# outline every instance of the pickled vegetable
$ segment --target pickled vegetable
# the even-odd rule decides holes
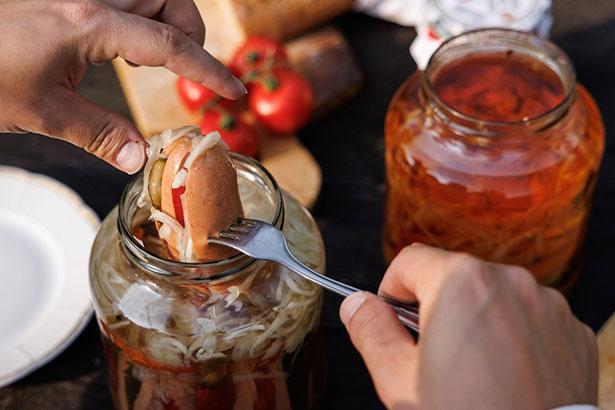
[[[273,262],[256,261],[239,270],[213,278],[201,277],[165,277],[134,264],[122,244],[126,237],[117,231],[118,209],[115,209],[103,222],[93,248],[91,259],[91,284],[106,357],[113,400],[117,409],[173,409],[186,410],[219,409],[248,410],[267,409],[280,410],[315,409],[322,393],[321,339],[317,337],[322,299],[322,288]],[[308,266],[322,272],[324,268],[324,248],[317,226],[307,211],[293,198],[274,191],[256,174],[246,172],[255,164],[249,163],[238,177],[238,188],[244,213],[249,218],[272,220],[277,211],[274,204],[284,202],[283,230],[294,253]],[[141,257],[151,255],[173,260],[164,239],[165,229],[157,228],[157,223],[180,234],[184,229],[180,222],[154,206],[151,189],[156,186],[156,161],[150,161],[151,176],[144,176],[143,184],[130,186],[125,195],[134,199],[123,201],[124,205],[136,207],[131,216],[133,238],[141,247]],[[182,132],[166,132],[159,137],[172,142],[181,138]],[[154,139],[150,152],[160,152],[166,144]],[[139,195],[135,190],[147,186],[149,193]]]
[[[567,110],[558,118],[552,111],[565,101],[564,88],[559,77],[544,64],[527,56],[504,53],[464,57],[439,69],[430,80],[433,93],[439,100],[421,90],[424,73],[417,73],[402,86],[391,103],[385,124],[387,180],[388,188],[385,219],[384,252],[389,261],[405,246],[417,241],[454,251],[466,252],[494,262],[522,265],[530,270],[541,283],[567,288],[579,272],[579,254],[585,231],[594,187],[604,147],[604,129],[598,109],[588,92],[581,85],[571,86],[576,94]]]

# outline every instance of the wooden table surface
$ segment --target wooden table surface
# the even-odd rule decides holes
[[[348,15],[338,21],[355,51],[366,78],[363,90],[356,98],[325,118],[305,128],[299,136],[322,166],[324,177],[322,192],[314,212],[326,241],[329,275],[357,286],[375,290],[385,268],[380,247],[384,189],[383,150],[382,128],[387,105],[395,89],[415,68],[408,52],[408,46],[414,36],[413,30],[358,15]],[[592,28],[575,28],[574,32],[556,28],[556,42],[570,54],[576,65],[579,81],[586,85],[602,109],[607,129],[606,153],[596,195],[593,215],[586,244],[584,272],[571,298],[572,308],[580,319],[597,330],[615,309],[615,148],[612,140],[615,136],[615,20],[604,22],[605,13],[596,10]],[[97,326],[93,320],[81,335],[64,353],[47,365],[13,385],[0,390],[0,409],[111,409]],[[0,137],[0,164],[17,166],[54,177],[75,189],[102,218],[116,204],[128,177],[69,144],[32,135],[7,135]],[[339,297],[327,294],[324,314],[328,362],[326,409],[374,409],[381,408],[360,358],[351,345],[337,317]],[[128,115],[126,106],[111,67],[107,65],[90,71],[83,82],[82,91],[88,97]],[[586,3],[563,1],[571,7]],[[595,0],[598,5],[615,4]],[[575,14],[565,10],[572,19]]]

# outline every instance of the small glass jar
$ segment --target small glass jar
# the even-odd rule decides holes
[[[154,228],[147,224],[147,211],[137,208],[137,199],[142,189],[142,180],[137,178],[127,186],[118,206],[104,220],[93,246],[90,263],[90,279],[96,314],[101,331],[113,401],[117,409],[241,409],[314,409],[319,407],[323,390],[324,360],[321,331],[319,326],[323,289],[279,265],[241,255],[210,263],[183,263],[164,259],[149,251],[150,247],[133,235],[137,231],[143,232]],[[270,222],[283,230],[295,255],[307,265],[320,272],[324,272],[325,260],[323,243],[318,227],[307,210],[288,194],[281,192],[272,176],[256,161],[233,154],[244,213],[248,217]]]
[[[552,43],[530,34],[510,30],[486,29],[466,33],[448,40],[434,54],[424,72],[416,72],[401,86],[393,98],[386,117],[385,128],[387,190],[383,246],[386,259],[390,261],[404,246],[419,242],[454,251],[466,252],[490,261],[524,266],[530,270],[541,283],[567,290],[575,282],[580,270],[579,255],[585,232],[595,184],[604,148],[604,126],[597,106],[585,88],[576,82],[573,66],[565,54]],[[463,70],[473,65],[480,70]],[[494,62],[492,70],[484,67]]]

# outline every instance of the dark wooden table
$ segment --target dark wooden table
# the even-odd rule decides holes
[[[323,167],[324,179],[321,196],[314,210],[326,242],[329,275],[374,291],[385,268],[380,247],[384,188],[382,127],[387,105],[395,89],[415,68],[407,50],[415,31],[359,15],[349,15],[340,19],[339,23],[354,49],[366,76],[364,87],[360,95],[330,115],[304,129],[299,136]],[[573,57],[579,80],[588,87],[602,109],[607,129],[606,153],[586,245],[584,273],[571,298],[574,313],[596,330],[615,309],[615,154],[612,139],[615,135],[615,84],[612,77],[615,72],[615,20],[555,39]],[[49,364],[11,386],[0,390],[0,409],[111,409],[97,326],[93,320],[78,339],[62,354]],[[75,189],[102,218],[116,204],[128,177],[68,144],[32,135],[6,135],[0,137],[0,164],[17,166],[54,177]],[[381,408],[364,367],[349,341],[337,316],[339,297],[327,295],[324,312],[328,358],[327,409],[372,409]],[[99,102],[129,115],[110,66],[89,71],[83,85],[83,93]]]

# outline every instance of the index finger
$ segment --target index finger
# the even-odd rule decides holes
[[[201,83],[223,97],[231,99],[237,99],[242,97],[246,94],[246,90],[242,83],[232,75],[226,67],[200,46],[175,27],[142,17],[108,8],[104,13],[105,17],[100,19],[98,24],[92,25],[90,42],[95,46],[90,48],[88,58],[92,61],[102,61],[112,59],[119,56],[136,64],[153,67],[164,67],[173,72],[190,80]]]
[[[149,18],[154,18],[159,21],[173,26],[179,29],[194,41],[203,46],[205,37],[205,26],[198,10],[193,0],[159,0],[155,1],[149,0],[101,0],[106,4],[116,9]]]
[[[203,47],[205,39],[205,26],[198,9],[192,0],[166,0],[163,6],[158,18],[161,22],[169,24],[178,28],[199,45]]]

